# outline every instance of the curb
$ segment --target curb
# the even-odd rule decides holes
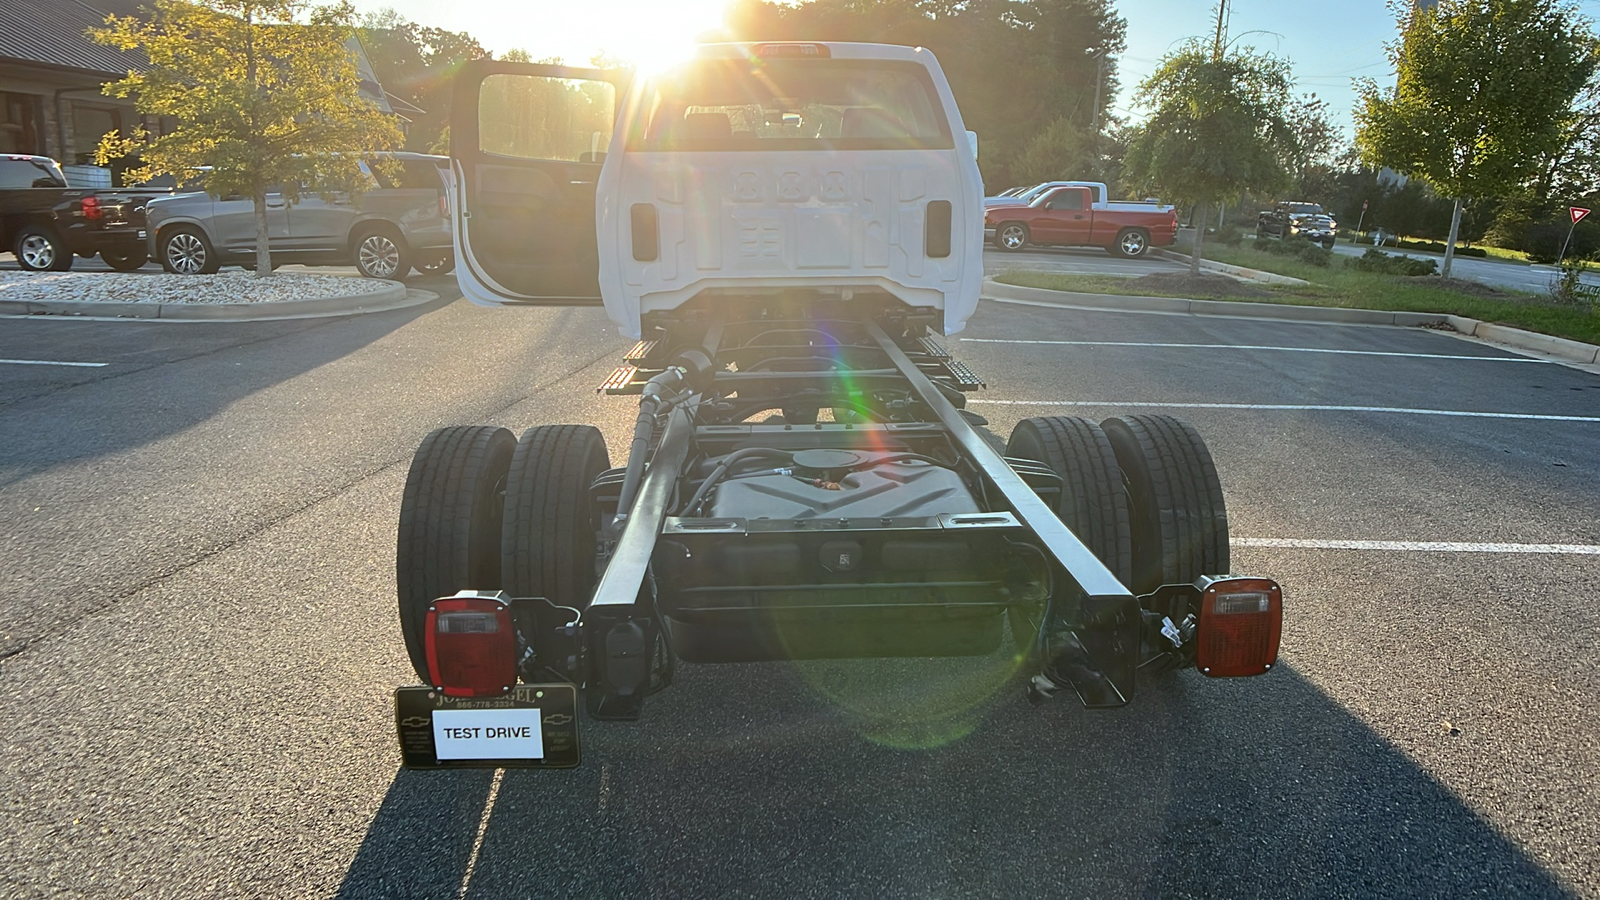
[[[1117,295],[1059,291],[1004,284],[985,277],[982,296],[989,299],[1030,301],[1060,306],[1117,311],[1158,312],[1198,315],[1274,319],[1303,322],[1410,327],[1431,326],[1448,326],[1461,334],[1523,350],[1584,364],[1600,364],[1600,346],[1554,337],[1449,314],[1403,312],[1228,301],[1192,300],[1180,298]]]
[[[1307,281],[1289,276],[1285,276],[1253,269],[1202,259],[1199,266],[1203,270],[1230,275],[1266,284],[1307,285]],[[1152,248],[1151,253],[1161,258],[1189,265],[1191,261],[1191,256],[1160,248]]]
[[[326,317],[387,311],[419,305],[438,299],[438,295],[429,291],[407,288],[402,282],[388,281],[384,289],[372,292],[293,301],[227,304],[66,301],[22,301],[0,300],[0,315],[108,320],[185,321],[252,321]]]

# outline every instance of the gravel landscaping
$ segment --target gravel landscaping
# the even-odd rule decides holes
[[[291,302],[380,292],[389,289],[393,282],[352,276],[281,273],[258,279],[253,272],[239,270],[210,275],[186,275],[90,272],[40,272],[0,271],[0,300],[31,302],[64,301],[169,304],[242,304]]]

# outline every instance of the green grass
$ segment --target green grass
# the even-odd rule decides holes
[[[1477,245],[1487,253],[1489,258],[1526,265],[1532,265],[1523,251],[1512,250],[1486,245]]]
[[[1451,314],[1600,345],[1600,307],[1588,308],[1555,303],[1542,295],[1505,291],[1502,296],[1487,297],[1466,293],[1427,277],[1409,278],[1368,273],[1344,267],[1338,257],[1330,267],[1321,268],[1290,257],[1273,255],[1245,247],[1209,246],[1204,249],[1206,259],[1304,279],[1309,285],[1256,285],[1270,293],[1264,297],[1234,297],[1197,291],[1180,295],[1193,299],[1218,299],[1328,307]],[[997,276],[999,282],[1035,288],[1126,295],[1180,296],[1138,284],[1136,279],[1102,276],[1009,271]]]

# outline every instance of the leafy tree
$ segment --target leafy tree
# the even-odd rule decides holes
[[[405,139],[408,149],[431,152],[448,147],[448,138],[452,77],[463,63],[489,55],[479,42],[466,33],[421,26],[402,17],[391,8],[365,15],[360,22],[360,35],[376,75],[386,90],[423,110],[415,115]]]
[[[1340,152],[1344,149],[1342,137],[1330,120],[1327,102],[1310,93],[1292,101],[1284,113],[1297,138],[1297,152],[1291,162],[1295,181],[1293,191],[1295,197],[1320,202],[1327,183],[1338,167]]]
[[[1398,74],[1395,87],[1381,91],[1371,79],[1362,81],[1357,111],[1357,144],[1365,161],[1418,177],[1440,194],[1455,200],[1442,275],[1449,277],[1465,197],[1498,197],[1537,175],[1540,163],[1558,154],[1572,102],[1596,69],[1597,43],[1573,7],[1559,0],[1443,0],[1431,8],[1393,1],[1401,36],[1387,48]]]
[[[347,3],[315,8],[297,0],[157,0],[149,21],[108,16],[106,28],[90,30],[95,41],[125,50],[140,49],[149,57],[150,68],[105,86],[108,95],[135,98],[140,113],[176,118],[177,129],[150,140],[142,133],[125,140],[108,133],[96,156],[102,161],[137,150],[145,166],[129,176],[137,180],[167,173],[186,179],[203,170],[206,190],[216,196],[239,195],[253,198],[256,224],[256,275],[271,275],[265,202],[268,189],[280,189],[291,203],[303,192],[359,191],[364,185],[358,167],[358,152],[397,146],[400,135],[392,120],[361,95],[354,55],[346,44],[354,34],[353,11]]]
[[[1290,167],[1304,154],[1289,116],[1291,78],[1287,62],[1246,49],[1224,50],[1192,40],[1164,58],[1156,71],[1140,85],[1134,101],[1153,111],[1132,137],[1124,164],[1127,178],[1136,185],[1198,208],[1197,222],[1205,223],[1207,205],[1245,193],[1270,194],[1290,184]],[[1190,271],[1197,274],[1202,253],[1204,227],[1198,227]]]

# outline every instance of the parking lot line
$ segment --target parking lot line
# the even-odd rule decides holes
[[[1553,360],[1518,357],[1497,357],[1473,355],[1453,355],[1384,351],[1375,351],[1254,345],[1151,342],[1076,341],[961,338],[962,343],[1023,344],[1040,345],[1136,347],[1151,348],[1219,349],[1260,351],[1272,351],[1428,359],[1433,360],[1460,360],[1498,362],[1550,364]]]
[[[969,399],[967,405],[985,404],[1011,406],[1066,407],[1118,407],[1294,411],[1364,412],[1432,416],[1596,423],[1600,423],[1600,417],[1433,409],[1330,405],[1166,402],[1118,401],[1068,401]]]
[[[1584,555],[1600,555],[1600,545],[1573,544],[1503,543],[1412,541],[1335,540],[1268,538],[1231,538],[1230,545],[1240,547],[1410,552]]]
[[[59,366],[70,367],[106,367],[107,363],[36,360],[15,359],[0,359],[0,364],[24,365]]]

